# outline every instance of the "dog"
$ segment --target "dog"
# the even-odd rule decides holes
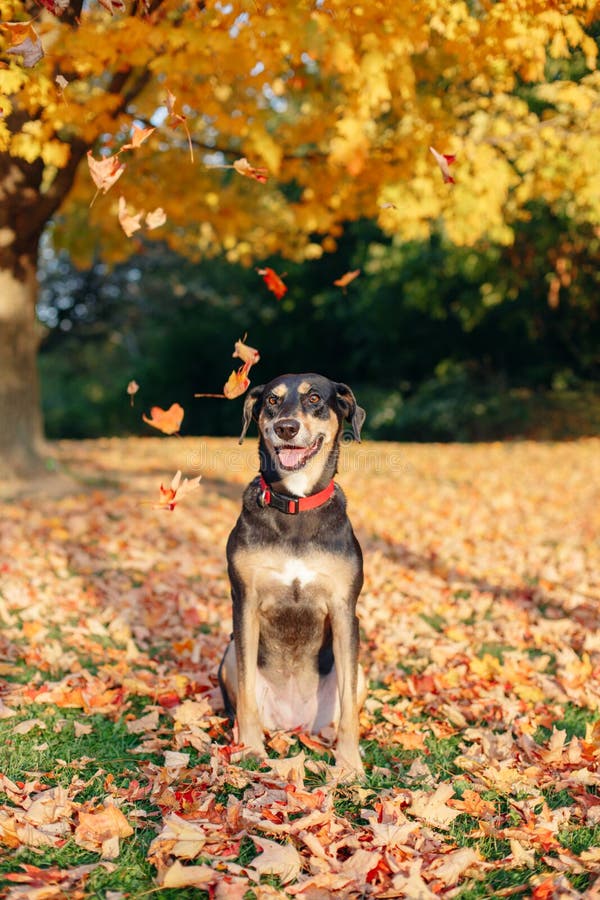
[[[363,582],[362,552],[347,516],[345,495],[333,479],[336,472],[344,421],[348,421],[358,442],[366,415],[348,386],[316,374],[287,374],[250,390],[244,402],[241,444],[253,419],[258,423],[260,474],[245,489],[241,513],[226,543],[233,612],[233,634],[218,671],[226,711],[232,721],[237,714],[238,738],[248,754],[266,757],[263,731],[302,729],[312,734],[331,724],[337,729],[335,764],[351,776],[364,774],[359,751],[359,710],[366,696],[365,675],[358,662],[359,632],[356,605]]]

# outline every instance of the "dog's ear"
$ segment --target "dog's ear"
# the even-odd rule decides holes
[[[239,440],[239,444],[242,443],[252,420],[257,418],[257,414],[256,407],[264,389],[264,385],[253,387],[247,394],[244,403],[243,410],[242,429]]]
[[[356,441],[360,442],[361,438],[361,430],[366,418],[366,413],[364,409],[357,404],[355,397],[351,389],[346,384],[340,383],[335,384],[336,393],[336,397],[338,408],[343,417],[351,423],[353,436]]]

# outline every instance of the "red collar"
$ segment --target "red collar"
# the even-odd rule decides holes
[[[328,484],[326,488],[310,496],[297,498],[292,497],[273,491],[261,475],[259,482],[260,492],[258,498],[259,506],[270,506],[288,514],[297,514],[300,512],[317,508],[321,506],[329,500],[333,494],[335,489],[335,485],[333,480]]]

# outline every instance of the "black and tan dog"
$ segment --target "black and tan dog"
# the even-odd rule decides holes
[[[366,416],[349,387],[315,374],[285,375],[249,391],[244,407],[241,443],[253,418],[257,421],[260,435],[260,476],[251,481],[244,494],[242,512],[228,540],[227,555],[233,605],[233,638],[226,650],[219,672],[227,712],[237,714],[239,741],[254,755],[265,756],[263,730],[290,730],[299,727],[314,734],[330,724],[337,727],[336,764],[351,774],[363,773],[359,752],[358,711],[365,694],[365,679],[358,661],[359,634],[355,608],[363,581],[362,554],[348,518],[344,493],[334,482],[344,419],[350,421],[356,441]]]

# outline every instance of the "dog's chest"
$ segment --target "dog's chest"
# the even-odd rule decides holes
[[[355,559],[323,551],[294,552],[289,548],[263,548],[239,550],[234,557],[234,565],[246,588],[247,601],[254,602],[259,613],[268,614],[274,606],[301,606],[310,605],[313,613],[328,614],[333,603],[346,601],[349,587],[359,566]]]

